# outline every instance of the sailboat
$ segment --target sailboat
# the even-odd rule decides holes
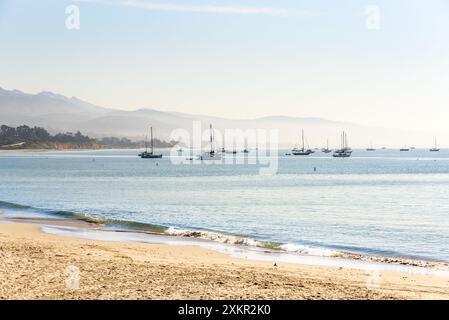
[[[410,151],[410,147],[409,149],[406,145],[405,147],[401,148],[400,149],[401,152],[406,152]]]
[[[248,154],[249,153],[249,149],[247,145],[248,145],[247,139],[245,139],[245,147],[243,151],[243,153]]]
[[[441,150],[437,147],[437,140],[435,137],[435,144],[434,148],[431,148],[430,151],[433,152],[437,152]]]
[[[346,158],[351,156],[352,152],[352,151],[348,146],[347,139],[347,135],[345,131],[344,130],[341,136],[341,149],[335,150],[333,156],[333,157]]]
[[[204,152],[199,156],[200,160],[221,160],[221,153],[215,152],[214,143],[214,138],[212,124],[210,124],[210,151],[206,152]]]
[[[153,131],[151,126],[150,128],[151,142],[150,147],[151,145],[151,150],[149,153],[148,150],[147,136],[146,135],[145,142],[145,151],[139,154],[139,156],[143,159],[147,159],[162,158],[162,154],[154,154],[153,151]]]
[[[311,154],[315,153],[315,150],[311,149],[307,140],[306,139],[307,148],[307,152],[308,150]]]
[[[328,138],[326,141],[326,148],[323,148],[322,151],[324,153],[329,153],[333,151],[329,149],[329,147]]]
[[[223,141],[222,142],[223,144],[221,150],[220,150],[222,154],[225,154],[226,152],[225,145],[225,141],[223,136]]]
[[[374,149],[371,142],[370,144],[370,147],[365,149],[367,150],[365,151],[376,151],[375,147]]]
[[[292,149],[292,154],[295,155],[309,155],[314,152],[311,151],[313,150],[307,149],[305,149],[304,140],[305,142],[304,134],[304,130],[302,130],[302,148],[299,149],[295,147],[296,148]]]

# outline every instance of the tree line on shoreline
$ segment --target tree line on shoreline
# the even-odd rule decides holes
[[[5,125],[0,125],[0,148],[5,149],[92,149],[117,148],[140,148],[145,145],[145,141],[133,141],[127,138],[110,137],[94,138],[84,135],[79,130],[75,133],[70,132],[51,134],[45,129],[40,127],[30,127],[26,125],[22,125],[17,127],[12,127]],[[168,142],[157,139],[153,139],[154,147],[158,148],[171,147],[175,145],[175,141]]]

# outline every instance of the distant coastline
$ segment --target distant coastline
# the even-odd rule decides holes
[[[17,127],[12,127],[5,125],[0,125],[0,150],[56,150],[60,151],[79,150],[125,149],[138,149],[145,146],[145,141],[133,141],[124,137],[113,137],[93,138],[82,134],[79,130],[75,133],[70,132],[51,134],[45,129],[37,126],[31,127],[24,125]],[[172,147],[177,143],[174,141],[168,142],[157,139],[154,139],[154,148],[168,148]]]
[[[103,147],[89,148],[90,147],[73,148],[27,148],[9,149],[0,147],[0,153],[8,153],[21,152],[25,153],[30,152],[59,152],[82,151],[99,151],[116,150],[114,151],[121,150],[137,150],[135,151],[142,150],[142,147],[137,148],[129,147]],[[163,149],[161,150],[168,149],[168,150],[172,147],[162,147],[154,149]]]
[[[180,112],[171,112],[158,109],[143,107],[137,109],[129,108],[117,109],[104,107],[73,97],[68,97],[54,92],[46,91],[35,94],[27,93],[17,90],[8,90],[0,88],[0,125],[18,126],[23,125],[43,127],[52,132],[75,132],[80,131],[94,137],[103,137],[112,136],[129,138],[133,141],[144,140],[144,135],[149,126],[154,125],[155,137],[169,141],[171,133],[175,130],[180,129],[191,132],[193,123],[199,120],[205,128],[212,122],[215,129],[222,133],[227,129],[271,129],[278,130],[278,143],[283,148],[293,148],[299,141],[299,135],[301,128],[307,132],[307,143],[312,148],[316,147],[321,148],[325,146],[328,140],[329,148],[336,148],[340,143],[340,133],[344,130],[349,134],[349,143],[352,148],[365,148],[372,146],[378,149],[384,146],[390,148],[399,148],[405,145],[421,148],[429,148],[434,146],[434,139],[438,137],[438,145],[443,148],[449,144],[449,133],[444,130],[421,131],[416,127],[404,129],[397,128],[386,125],[364,124],[356,123],[342,119],[293,115],[278,115],[279,110],[272,110],[276,113],[263,113],[256,117],[238,117],[233,119],[220,116],[211,110],[209,114],[189,113],[187,109]],[[155,148],[158,144],[155,138]]]

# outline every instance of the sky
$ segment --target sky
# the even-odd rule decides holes
[[[48,91],[76,97],[98,105],[127,110],[146,108],[217,116],[238,119],[277,115],[317,117],[383,127],[449,132],[449,0],[343,0],[339,1],[323,0],[100,0],[0,0],[0,87],[33,93]],[[66,7],[75,4],[79,9],[79,29],[67,29]]]

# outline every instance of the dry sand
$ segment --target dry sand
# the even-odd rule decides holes
[[[373,276],[362,270],[300,265],[280,264],[276,267],[269,263],[233,258],[220,253],[197,247],[133,243],[104,242],[45,234],[35,225],[2,222],[0,226],[0,299],[270,299],[412,299],[449,298],[449,279],[396,273],[381,273],[379,287],[366,285]],[[74,266],[80,270],[80,289],[68,289],[65,281],[68,276],[65,272],[68,266]]]

